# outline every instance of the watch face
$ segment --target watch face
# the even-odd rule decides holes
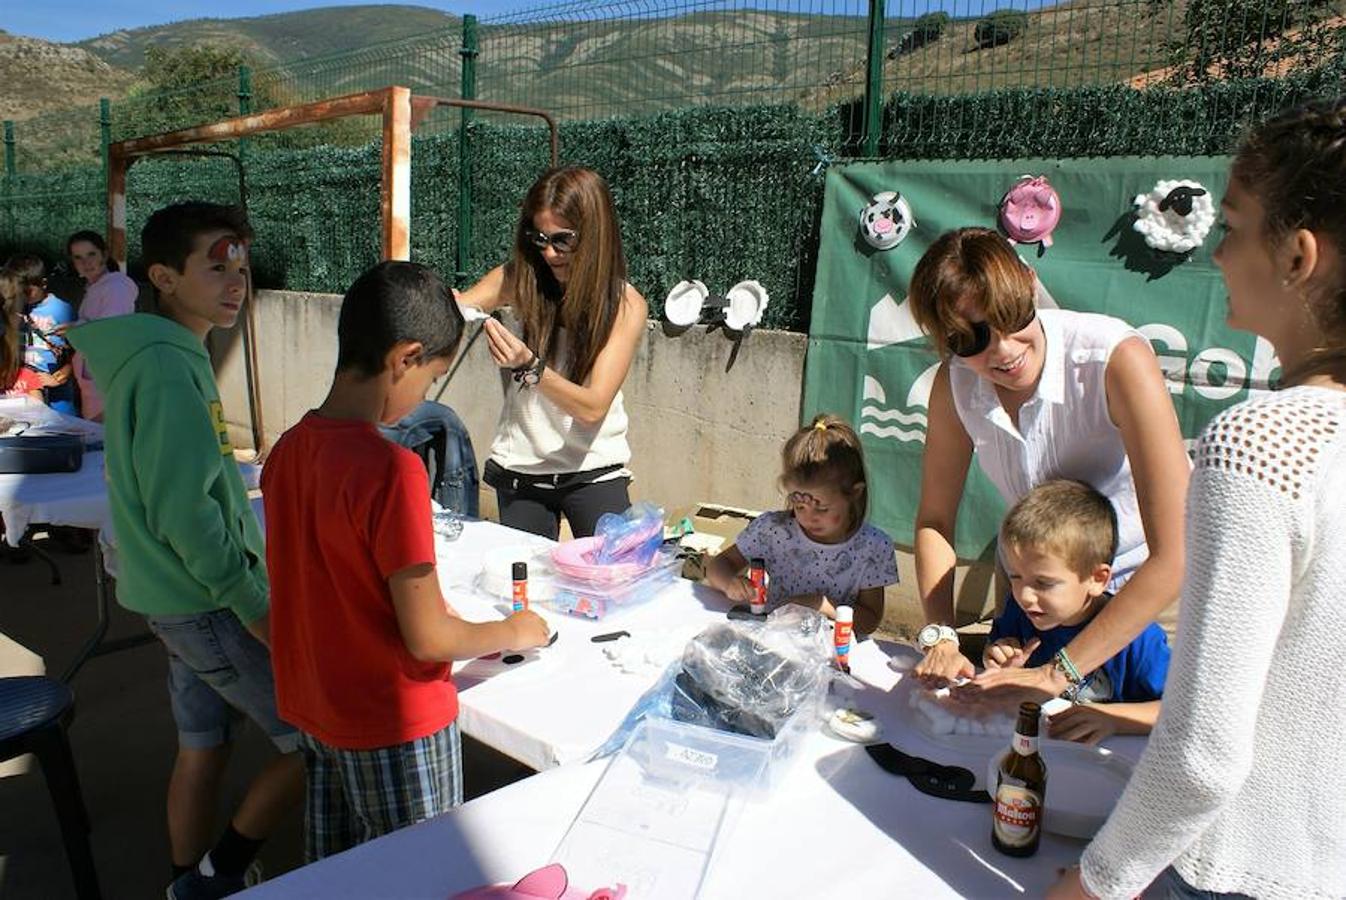
[[[918,635],[918,643],[925,647],[929,647],[938,642],[940,634],[939,626],[931,624],[922,628]]]

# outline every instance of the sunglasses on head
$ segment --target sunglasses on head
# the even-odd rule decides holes
[[[534,229],[526,229],[524,233],[526,240],[539,250],[544,250],[549,246],[553,247],[558,253],[568,253],[573,251],[578,244],[579,236],[575,230],[563,229],[548,234]]]
[[[947,346],[950,352],[959,357],[970,358],[983,352],[989,347],[993,329],[986,321],[968,322],[971,333],[966,335],[958,332],[950,333],[947,339]],[[1026,318],[1020,324],[1013,326],[1002,334],[1006,335],[1017,334],[1030,326],[1036,318],[1036,310],[1031,308]]]

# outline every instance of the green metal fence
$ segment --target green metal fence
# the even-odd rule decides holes
[[[600,168],[614,186],[637,282],[654,296],[686,274],[771,281],[774,324],[802,328],[812,276],[808,238],[817,219],[818,165],[843,157],[955,158],[1224,152],[1242,123],[1309,96],[1342,93],[1346,35],[1340,0],[1078,0],[1048,7],[1020,0],[728,0],[582,0],[524,11],[283,66],[258,66],[177,91],[148,92],[6,124],[6,174],[0,187],[0,253],[23,245],[56,255],[68,230],[102,226],[103,161],[107,142],[396,83],[423,94],[467,97],[547,108],[563,121],[562,158]],[[262,284],[337,291],[377,254],[377,116],[252,138],[233,149],[244,157],[253,216],[259,220]],[[413,159],[413,253],[462,279],[498,260],[520,195],[546,158],[536,129],[493,114],[466,115],[441,109],[417,130]],[[139,165],[132,170],[130,232],[152,205],[192,194],[232,200],[238,192],[229,166],[179,161]]]

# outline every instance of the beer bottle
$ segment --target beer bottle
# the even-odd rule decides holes
[[[993,796],[994,808],[992,843],[997,850],[1008,855],[1021,857],[1032,856],[1038,850],[1043,820],[1047,774],[1045,763],[1038,751],[1039,704],[1025,701],[1021,705],[1011,747],[1000,760]]]

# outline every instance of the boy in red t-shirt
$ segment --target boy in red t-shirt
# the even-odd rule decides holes
[[[428,480],[418,457],[383,438],[375,426],[400,420],[422,400],[431,383],[445,374],[461,338],[463,319],[449,291],[430,268],[407,262],[383,262],[361,275],[346,293],[339,316],[337,369],[326,401],[283,435],[272,451],[262,476],[272,597],[271,620],[272,653],[279,715],[300,729],[307,770],[306,857],[310,862],[446,811],[463,799],[456,693],[448,663],[507,649],[521,650],[545,644],[549,629],[534,612],[519,612],[500,622],[467,623],[446,605],[437,582]]]

